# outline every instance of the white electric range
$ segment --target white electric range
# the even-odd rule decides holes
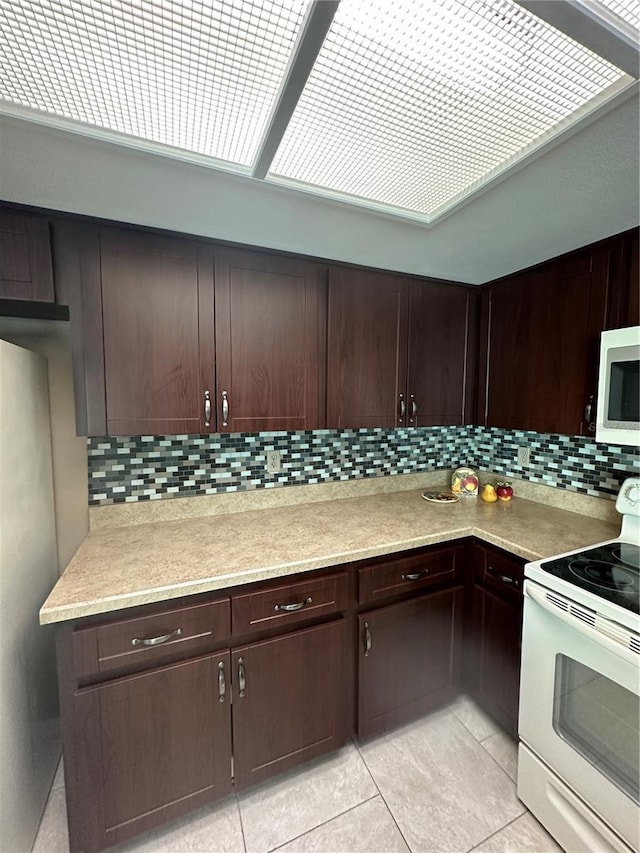
[[[518,796],[567,851],[602,853],[639,851],[640,842],[640,478],[629,478],[623,483],[615,507],[624,516],[619,538],[526,565],[519,728]]]

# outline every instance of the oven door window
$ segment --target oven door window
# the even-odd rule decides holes
[[[640,772],[638,758],[640,751],[639,721],[640,717],[640,701],[638,696],[594,670],[562,654],[557,654],[556,659],[553,720],[554,730],[591,764],[636,802],[640,804],[639,783]]]

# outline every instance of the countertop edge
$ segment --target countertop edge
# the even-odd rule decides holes
[[[484,530],[476,525],[453,528],[449,531],[385,543],[372,548],[346,552],[338,552],[302,561],[270,566],[261,566],[208,579],[181,583],[155,589],[102,598],[99,602],[75,602],[69,605],[49,608],[42,607],[39,614],[39,621],[41,625],[72,621],[90,616],[104,615],[139,606],[171,600],[182,597],[233,588],[244,584],[279,578],[358,561],[470,537],[474,537],[486,543],[503,549],[528,561],[538,559],[544,555],[523,548],[517,544]]]

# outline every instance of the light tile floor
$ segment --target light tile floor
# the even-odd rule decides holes
[[[451,705],[387,735],[361,744],[350,744],[330,756],[223,801],[113,849],[123,853],[262,853],[274,850],[284,853],[466,853],[550,853],[561,850],[516,797],[515,780],[517,761],[516,745],[468,697],[460,697]],[[58,769],[34,848],[34,853],[68,853],[63,775]]]

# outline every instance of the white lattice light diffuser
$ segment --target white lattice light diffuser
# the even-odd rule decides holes
[[[627,24],[637,29],[640,28],[640,0],[600,0],[600,2],[623,21]]]
[[[583,112],[630,80],[620,71],[509,0],[342,0],[328,35],[272,165],[269,178],[323,189],[431,217],[451,206]]]
[[[255,0],[38,0],[2,0],[0,7],[0,97],[10,102],[110,130],[246,166],[253,162],[282,79],[304,12],[305,0]]]
[[[432,221],[623,89],[631,78],[510,0],[342,0],[267,176],[268,180]],[[282,90],[309,0],[0,0],[0,106],[37,111],[40,118],[73,120],[77,129],[102,132],[152,149],[159,144],[211,159],[212,164],[250,173],[267,141],[275,148],[279,135],[269,135],[276,104],[287,102]],[[603,0],[603,4],[627,23],[638,23],[640,0]]]

